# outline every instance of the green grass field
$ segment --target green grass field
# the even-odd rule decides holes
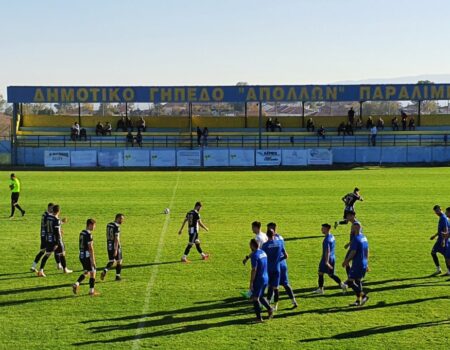
[[[150,348],[173,349],[397,349],[403,348],[430,349],[447,349],[450,338],[450,280],[446,277],[428,277],[435,269],[429,253],[433,243],[428,239],[436,230],[437,218],[432,211],[433,204],[450,205],[447,186],[448,168],[373,168],[347,171],[179,172],[16,172],[22,183],[21,204],[27,212],[26,216],[9,220],[8,172],[1,172],[2,217],[0,284],[0,349],[129,349]],[[317,267],[321,253],[320,224],[340,219],[343,208],[340,197],[358,185],[366,201],[357,204],[358,213],[371,247],[371,271],[366,277],[366,290],[370,292],[370,302],[359,310],[347,306],[355,300],[352,291],[345,297],[329,278],[325,279],[326,295],[317,297],[310,294],[317,284]],[[277,222],[289,253],[290,279],[300,305],[298,309],[292,310],[284,292],[276,318],[263,324],[252,324],[254,316],[251,304],[240,297],[240,291],[247,290],[250,267],[242,265],[242,259],[248,252],[248,242],[251,237],[250,223],[254,220]],[[88,284],[83,283],[80,296],[73,296],[71,288],[81,269],[78,259],[78,235],[88,217],[94,217],[98,224],[94,237],[98,269],[106,264],[105,226],[118,211],[127,215],[122,230],[124,265],[121,282],[115,282],[113,270],[96,286],[101,295],[95,299],[88,296]],[[28,270],[39,247],[40,216],[50,200],[62,206],[62,215],[70,220],[64,227],[69,268],[76,270],[69,276],[56,271],[53,257],[47,264],[47,278],[38,278]],[[202,247],[213,256],[209,261],[201,261],[194,248],[191,252],[191,264],[178,262],[187,242],[187,233],[179,237],[177,232],[186,212],[191,209],[196,200],[203,200],[202,220],[210,227],[210,233],[201,233]],[[349,226],[336,229],[338,264],[343,261]],[[160,214],[165,207],[171,207],[170,216]],[[339,267],[336,273],[344,279],[344,270]]]

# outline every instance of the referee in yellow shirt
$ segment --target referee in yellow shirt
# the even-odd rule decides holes
[[[20,194],[20,189],[21,185],[19,180],[15,175],[13,172],[10,176],[10,184],[9,186],[11,190],[11,213],[10,217],[11,219],[14,215],[16,207],[20,212],[21,212],[23,217],[25,214],[25,210],[22,209],[18,203],[19,198]]]

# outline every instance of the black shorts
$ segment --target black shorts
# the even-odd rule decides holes
[[[110,261],[118,261],[122,260],[122,252],[121,247],[120,247],[116,256],[114,256],[114,250],[108,250],[108,256]]]
[[[43,250],[41,249],[46,249],[47,245],[46,239],[45,236],[43,237],[41,237],[40,249]]]
[[[46,242],[46,252],[49,253],[54,252],[56,247],[57,247],[57,244],[53,242]]]
[[[344,210],[343,219],[346,219],[347,214],[355,211],[354,210],[353,208],[348,209],[350,208],[345,208]]]
[[[58,244],[56,251],[55,249],[55,254],[63,254],[65,252],[65,248],[64,243],[60,242],[62,243]]]
[[[193,232],[195,233],[189,233],[189,243],[191,244],[200,243],[199,239],[199,235],[198,232]]]
[[[82,265],[84,271],[87,272],[95,272],[95,268],[92,266],[91,259],[89,258],[83,258],[79,257],[81,258],[79,259]]]
[[[11,195],[11,202],[13,203],[17,203],[19,199],[20,193],[18,192],[12,192]]]

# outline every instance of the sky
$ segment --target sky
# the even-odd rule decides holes
[[[233,85],[240,81],[255,84],[301,84],[389,78],[430,74],[450,74],[450,44],[447,37],[450,32],[450,1],[446,0],[172,0],[82,0],[72,1],[50,0],[0,0],[2,15],[0,19],[0,93],[5,95],[7,85]]]

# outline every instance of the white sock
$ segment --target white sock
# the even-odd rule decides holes
[[[74,284],[77,286],[81,285],[80,284],[78,281]]]
[[[32,268],[34,268],[38,265],[36,264],[38,263],[34,262],[33,261]]]
[[[94,293],[94,288],[90,288],[90,293]]]

